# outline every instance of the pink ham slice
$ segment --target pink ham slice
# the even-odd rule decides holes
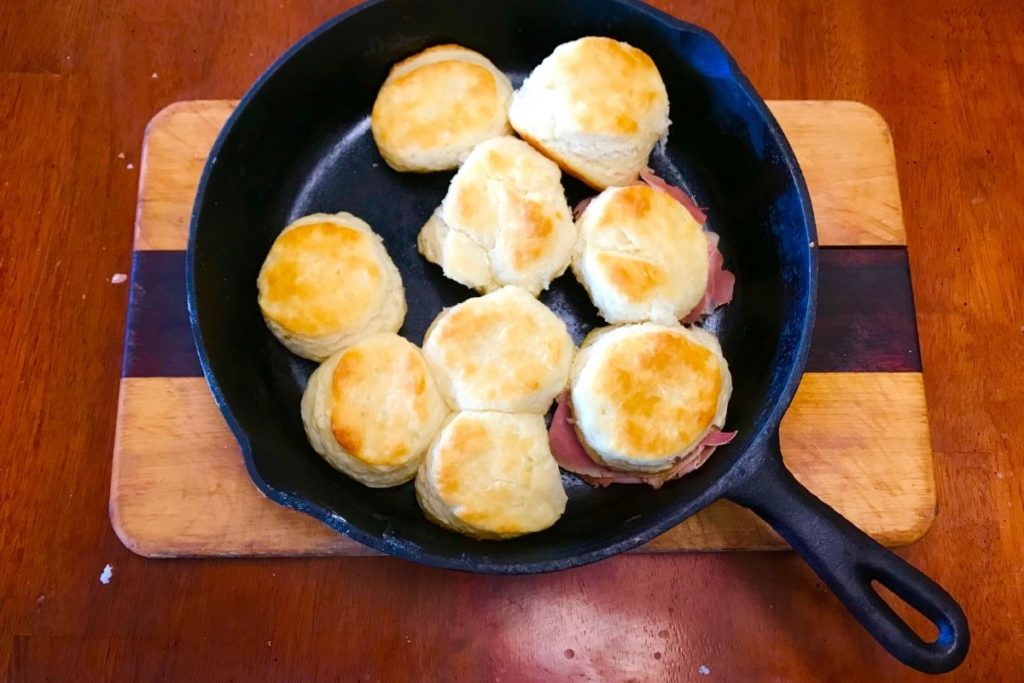
[[[726,445],[734,439],[737,433],[735,431],[731,432],[723,432],[714,428],[712,428],[702,441],[700,445],[708,447],[716,447]]]
[[[574,220],[578,221],[586,209],[595,197],[592,196],[584,199],[577,204],[573,211]]]
[[[683,320],[684,323],[692,323],[713,312],[717,307],[727,304],[732,300],[736,276],[724,269],[724,259],[718,248],[719,236],[715,233],[706,230],[709,259],[709,273],[705,296]],[[640,174],[641,180],[653,188],[665,192],[674,198],[687,209],[698,223],[705,225],[707,217],[704,211],[697,207],[690,197],[679,188],[672,186],[656,175],[652,169],[646,167]]]
[[[708,246],[709,262],[708,281],[704,297],[682,321],[687,324],[699,321],[703,317],[710,314],[718,307],[729,303],[733,297],[735,282],[735,275],[724,268],[724,258],[718,248],[719,236],[712,232],[706,232]]]
[[[656,175],[652,169],[646,168],[640,172],[641,182],[654,189],[664,192],[672,197],[687,209],[698,223],[703,226],[707,219],[706,213],[696,205],[688,195],[681,189],[671,185]],[[578,221],[594,197],[588,197],[577,204],[573,211],[574,218]],[[642,184],[638,182],[633,184]]]
[[[681,477],[695,470],[704,464],[717,447],[727,444],[735,438],[737,432],[723,432],[713,427],[700,443],[669,470],[657,473],[633,473],[621,472],[599,465],[592,460],[578,440],[575,430],[568,395],[564,394],[559,398],[549,432],[549,440],[552,453],[560,467],[579,476],[589,484],[602,487],[614,484],[647,484],[657,489],[667,481]]]
[[[715,233],[705,230],[708,246],[709,264],[708,281],[704,297],[681,321],[687,324],[697,322],[720,306],[728,304],[733,298],[735,282],[735,275],[724,268],[724,259],[718,247],[720,237]],[[667,193],[685,207],[702,227],[708,219],[706,215],[683,190],[668,183],[655,174],[651,168],[645,168],[640,173],[641,181],[652,188]],[[578,221],[594,197],[590,197],[581,201],[574,209],[574,217]]]
[[[693,201],[683,190],[668,183],[655,174],[653,170],[648,167],[643,169],[640,173],[640,179],[649,186],[654,189],[659,190],[668,194],[675,199],[689,211],[698,224],[703,226],[706,222],[707,218],[706,213],[696,205]]]

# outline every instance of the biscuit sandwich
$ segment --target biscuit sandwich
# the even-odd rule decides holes
[[[716,337],[703,330],[647,323],[600,329],[591,333],[582,345],[572,368],[571,389],[561,402],[551,425],[551,448],[561,466],[595,484],[624,483],[647,483],[656,487],[696,469],[706,461],[716,447],[729,442],[734,434],[722,432],[732,389],[731,374]]]

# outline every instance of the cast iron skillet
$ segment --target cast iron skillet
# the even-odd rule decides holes
[[[781,463],[778,426],[801,378],[813,325],[816,284],[815,228],[805,185],[791,150],[773,117],[720,43],[708,33],[631,0],[515,0],[469,3],[458,0],[384,0],[367,3],[323,25],[287,52],[248,92],[215,143],[197,194],[188,249],[188,297],[191,322],[203,369],[217,402],[240,443],[253,481],[270,499],[306,513],[378,551],[429,565],[501,575],[559,570],[600,560],[648,541],[718,499],[728,498],[757,512],[792,545],[881,644],[902,661],[925,672],[950,671],[964,659],[970,641],[965,617],[953,599],[938,585],[869,538],[799,484]],[[511,541],[485,542],[465,538],[428,523],[416,505],[412,484],[384,491],[366,488],[332,470],[307,444],[299,416],[299,398],[313,365],[288,353],[268,332],[257,308],[255,280],[272,240],[288,222],[309,212],[347,210],[366,219],[382,236],[405,281],[409,311],[402,333],[417,343],[437,312],[472,295],[418,255],[415,234],[444,195],[451,174],[397,174],[383,164],[369,134],[368,112],[391,63],[433,44],[453,41],[484,52],[517,83],[558,44],[585,35],[606,35],[638,45],[655,59],[669,88],[673,123],[668,145],[655,151],[652,164],[665,179],[687,188],[710,213],[711,228],[720,233],[725,259],[738,278],[735,300],[706,323],[719,334],[735,383],[727,427],[740,435],[697,472],[656,491],[634,485],[594,490],[567,473],[562,476],[570,499],[565,516],[548,531]],[[541,298],[567,322],[577,341],[601,321],[581,287],[565,275]],[[873,580],[885,585],[939,626],[937,641],[924,643],[873,590]],[[591,194],[575,181],[565,180],[571,203]]]

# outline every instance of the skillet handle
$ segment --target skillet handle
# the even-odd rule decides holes
[[[777,453],[768,453],[757,467],[726,495],[730,500],[750,509],[767,522],[796,550],[873,637],[891,654],[905,664],[925,673],[944,673],[955,669],[967,655],[970,639],[966,617],[956,601],[938,584],[868,536],[800,484],[782,463],[777,433],[771,446]],[[920,638],[874,590],[872,580],[882,584],[930,620],[939,629],[937,639],[930,643]]]

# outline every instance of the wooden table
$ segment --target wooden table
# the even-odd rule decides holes
[[[141,135],[150,116],[172,100],[239,96],[269,62],[300,36],[351,3],[205,0],[8,0],[0,4],[0,336],[4,341],[0,372],[0,677],[12,680],[392,680],[431,672],[436,680],[897,680],[921,678],[888,658],[791,552],[625,557],[555,575],[495,579],[437,571],[387,559],[156,561],[133,556],[115,538],[105,513],[127,286],[109,280],[128,271]],[[938,479],[939,515],[927,537],[901,553],[945,585],[963,603],[973,630],[973,650],[956,678],[1005,680],[1024,669],[1024,456],[1024,4],[1000,1],[689,1],[655,3],[712,30],[722,39],[766,98],[858,99],[880,110],[893,127],[913,271]],[[114,567],[108,585],[99,580],[106,564]]]

